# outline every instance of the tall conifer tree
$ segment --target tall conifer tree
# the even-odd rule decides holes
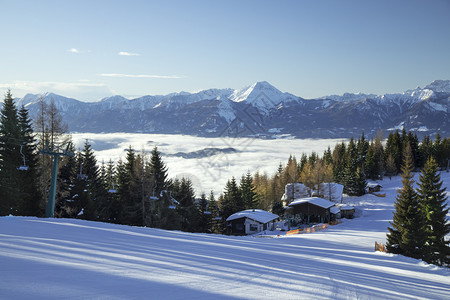
[[[450,265],[450,252],[449,241],[445,241],[445,236],[450,233],[450,223],[447,222],[446,217],[449,210],[446,206],[446,202],[447,198],[445,194],[446,188],[442,188],[442,183],[438,169],[438,165],[432,156],[425,164],[419,179],[419,187],[417,190],[419,196],[421,209],[426,219],[426,226],[427,234],[425,261],[439,265]]]
[[[22,206],[22,201],[20,193],[19,180],[20,173],[16,168],[23,164],[20,152],[20,144],[23,142],[21,132],[21,128],[19,123],[18,112],[13,99],[11,92],[8,90],[5,96],[2,108],[0,112],[0,183],[0,215],[6,215],[11,214],[15,215],[19,214],[19,207]]]
[[[426,232],[424,224],[425,221],[421,209],[418,196],[414,189],[414,183],[412,171],[412,159],[410,147],[407,147],[404,156],[404,162],[402,168],[402,182],[403,186],[397,195],[395,205],[394,203],[395,210],[393,218],[393,222],[389,223],[393,226],[388,228],[389,232],[387,235],[387,248],[388,252],[400,254],[418,259],[423,257],[426,238]]]

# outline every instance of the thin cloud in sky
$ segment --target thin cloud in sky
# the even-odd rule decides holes
[[[76,48],[72,48],[66,51],[68,51],[68,52],[76,54],[90,53],[91,51],[92,50],[88,50],[84,51],[83,49],[83,51]]]
[[[151,78],[170,79],[176,79],[185,78],[184,76],[172,75],[160,75],[140,74],[128,74],[108,73],[101,73],[103,74],[99,74],[99,76],[106,77],[128,78]]]
[[[122,51],[118,53],[118,55],[123,56],[140,56],[140,54],[139,53],[135,53]]]
[[[40,94],[46,92],[51,92],[68,97],[72,97],[78,99],[86,101],[95,101],[106,96],[114,95],[116,93],[103,83],[95,83],[83,81],[81,82],[67,82],[45,81],[41,82],[37,81],[16,81],[8,83],[0,83],[0,92],[3,92],[10,88],[14,95],[20,97],[28,93],[35,94]]]

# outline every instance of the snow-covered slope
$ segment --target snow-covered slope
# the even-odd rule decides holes
[[[427,264],[419,260],[396,255],[374,252],[374,241],[384,242],[388,224],[392,217],[393,204],[396,191],[401,185],[399,177],[381,182],[386,198],[379,198],[369,194],[359,198],[344,198],[344,202],[356,205],[359,217],[319,232],[309,234],[269,238],[241,237],[188,233],[147,228],[132,227],[67,219],[44,219],[17,217],[0,217],[0,298],[7,299],[281,299],[450,299],[450,270]],[[446,187],[450,185],[450,173],[442,173]]]

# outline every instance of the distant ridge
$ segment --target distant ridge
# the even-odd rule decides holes
[[[346,93],[340,96],[336,95],[322,97],[314,99],[305,99],[286,92],[282,92],[266,81],[257,82],[241,89],[209,89],[194,93],[183,92],[154,96],[150,95],[132,99],[128,99],[118,95],[105,98],[97,102],[83,102],[51,93],[39,95],[28,94],[24,97],[16,100],[17,105],[25,105],[29,110],[32,117],[37,113],[39,96],[43,97],[45,101],[53,101],[72,132],[133,132],[183,134],[203,136],[233,136],[271,138],[276,138],[289,136],[301,138],[343,138],[358,135],[363,131],[369,136],[374,135],[379,130],[387,131],[401,129],[414,131],[420,136],[425,134],[432,135],[438,133],[445,136],[449,135],[450,127],[449,115],[450,109],[450,80],[435,80],[424,88],[418,88],[401,93],[380,95]]]

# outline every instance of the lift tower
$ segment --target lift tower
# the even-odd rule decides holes
[[[60,150],[63,148],[57,147],[56,146],[54,150],[50,150],[48,140],[46,144],[46,149],[40,150],[40,154],[45,155],[53,156],[52,175],[51,179],[51,183],[48,201],[46,209],[46,218],[53,218],[54,216],[55,201],[56,191],[57,176],[58,168],[59,156],[74,156],[74,153],[69,150],[71,143],[69,142],[64,150]]]

